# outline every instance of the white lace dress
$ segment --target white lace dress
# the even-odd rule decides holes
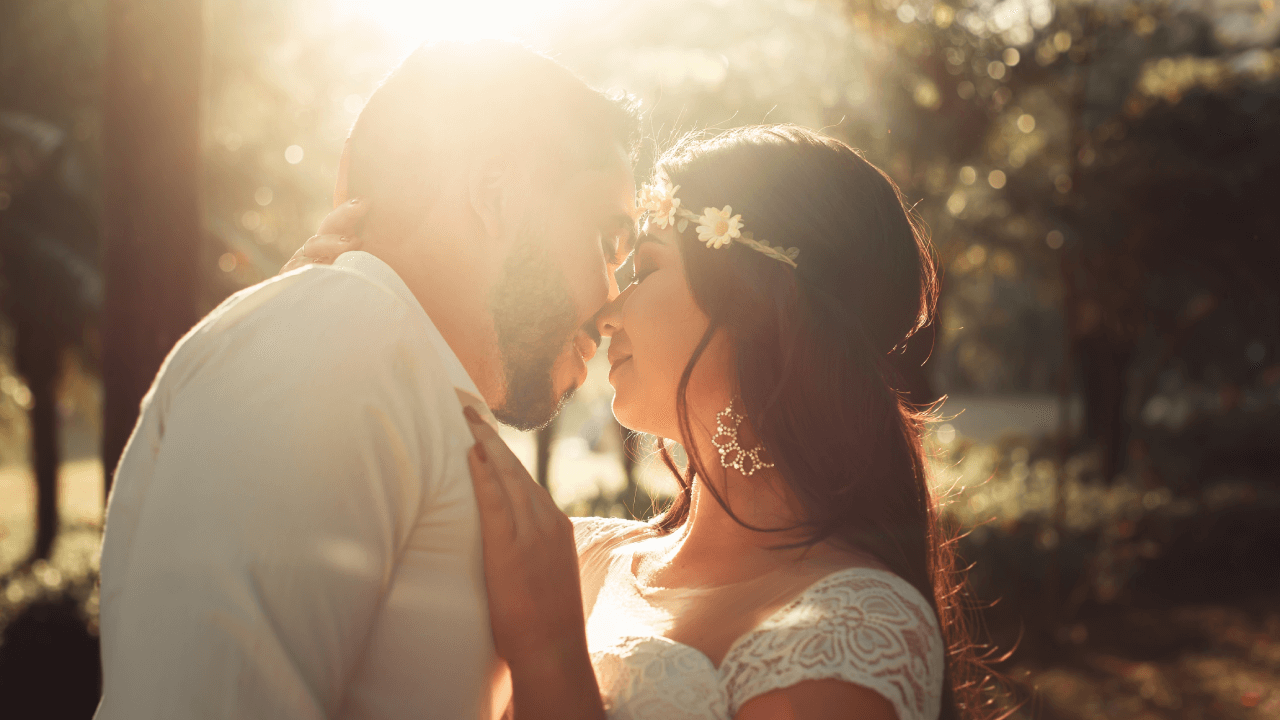
[[[610,627],[601,632],[602,616],[617,610],[603,607],[609,596],[600,597],[605,578],[625,554],[616,550],[625,536],[643,527],[639,522],[594,518],[575,518],[574,525],[581,566],[591,657],[610,720],[730,720],[750,698],[807,680],[838,679],[869,688],[890,700],[900,720],[935,720],[939,714],[944,661],[943,645],[936,619],[924,598],[904,580],[889,572],[865,568],[850,568],[832,573],[812,585],[732,644],[718,668],[699,650],[664,637],[643,633],[642,623],[632,635],[625,620],[608,617]]]

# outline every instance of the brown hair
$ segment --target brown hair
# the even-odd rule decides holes
[[[710,251],[688,233],[682,235],[682,250],[690,288],[711,323],[682,374],[675,399],[684,443],[694,443],[685,394],[693,369],[716,329],[724,329],[734,346],[739,393],[746,418],[773,463],[806,510],[804,546],[832,539],[870,553],[918,590],[935,610],[948,648],[942,719],[994,713],[987,699],[988,673],[968,634],[961,599],[963,579],[955,567],[954,540],[941,529],[927,474],[921,436],[926,415],[904,399],[892,358],[911,335],[931,322],[939,288],[931,246],[921,224],[911,216],[894,182],[847,144],[795,126],[756,126],[733,130],[707,140],[688,139],[660,157],[656,170],[680,187],[681,202],[690,209],[731,204],[757,238],[800,250],[797,269],[742,246]],[[686,447],[690,465],[682,477],[665,446],[662,458],[680,480],[682,491],[654,526],[667,533],[687,521],[693,479],[707,476],[695,447]],[[709,483],[704,487],[733,516],[721,494]],[[773,532],[795,528],[752,528]]]

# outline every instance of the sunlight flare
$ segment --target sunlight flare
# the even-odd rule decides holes
[[[585,0],[482,0],[460,3],[449,0],[331,0],[337,20],[360,18],[376,23],[391,38],[407,50],[423,42],[437,40],[469,40],[491,38],[527,40],[529,31],[548,19],[570,12]]]

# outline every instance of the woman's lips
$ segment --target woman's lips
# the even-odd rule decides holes
[[[609,376],[612,377],[613,373],[621,366],[625,363],[630,361],[632,356],[627,356],[614,361],[611,365]]]

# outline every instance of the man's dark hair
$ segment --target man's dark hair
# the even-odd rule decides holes
[[[536,151],[549,172],[595,168],[616,158],[619,145],[633,156],[638,143],[638,121],[634,103],[628,97],[611,97],[592,89],[559,63],[524,47],[508,42],[490,40],[469,42],[438,42],[419,47],[375,90],[350,133],[347,195],[374,199],[377,206],[410,215],[434,201],[442,180],[459,167],[459,162],[480,152],[514,153]]]

